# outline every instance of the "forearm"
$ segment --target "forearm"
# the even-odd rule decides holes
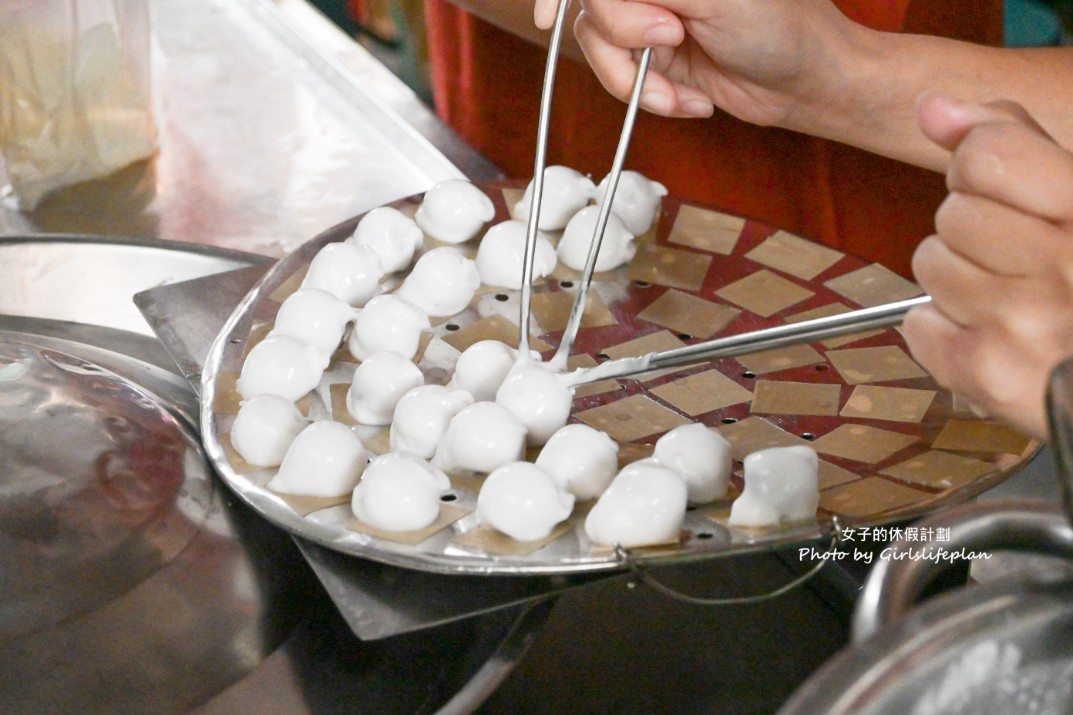
[[[1073,148],[1073,50],[1058,48],[1019,50],[995,48],[927,36],[881,33],[865,29],[848,39],[849,52],[839,53],[842,58],[831,66],[832,80],[824,83],[825,90],[804,98],[787,117],[786,127],[851,144],[883,155],[940,171],[945,169],[949,154],[929,141],[920,133],[915,120],[916,101],[925,92],[939,92],[976,103],[1009,98],[1025,106],[1060,144]]]
[[[534,24],[534,7],[533,0],[447,0],[486,21],[539,46],[547,47],[551,33],[540,29]],[[575,1],[570,5],[561,43],[560,51],[562,55],[578,61],[584,61],[584,57],[572,31],[573,22],[580,10],[580,3]]]

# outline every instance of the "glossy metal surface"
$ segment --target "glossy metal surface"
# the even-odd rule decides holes
[[[236,308],[215,343],[204,368],[202,420],[206,449],[219,474],[240,497],[273,522],[308,540],[344,553],[393,565],[436,573],[511,576],[537,576],[612,573],[639,562],[653,564],[702,560],[828,541],[833,530],[829,516],[759,531],[732,528],[701,510],[686,511],[679,543],[626,553],[592,546],[585,533],[582,518],[571,521],[561,536],[531,553],[496,553],[456,538],[478,527],[474,511],[478,491],[465,485],[452,491],[453,503],[466,515],[417,544],[373,536],[351,527],[352,513],[348,504],[340,504],[302,515],[265,487],[274,470],[235,471],[222,441],[233,423],[234,380],[240,372],[254,325],[272,323],[281,300],[298,285],[298,275],[325,244],[346,240],[361,217],[355,217],[318,235],[278,262]],[[648,301],[647,284],[630,281],[627,268],[619,268],[598,285],[602,299],[617,314],[614,328],[583,331],[578,351],[595,355],[601,347],[637,337],[650,328],[633,319]],[[994,468],[975,480],[947,490],[920,492],[920,501],[900,508],[855,512],[854,524],[893,523],[968,499],[997,484],[1031,457],[1038,445],[1029,442],[1021,455],[997,455]],[[435,327],[436,339],[486,316],[518,316],[516,291],[478,297],[468,309]],[[355,365],[339,359],[323,375],[310,403],[311,419],[335,417],[330,385],[350,382]],[[430,382],[440,381],[451,372],[457,351],[433,341],[419,363]],[[833,428],[830,422],[819,423],[819,430],[808,429],[802,421],[808,417],[792,415],[773,423],[792,433],[825,434]],[[932,422],[901,426],[919,433],[912,450],[924,450],[938,432]],[[718,429],[728,417],[732,423],[749,416],[746,408],[738,412],[709,411],[700,419]],[[605,404],[603,398],[642,393],[647,385],[642,383],[582,400],[581,405]],[[819,373],[812,365],[781,373],[781,379],[813,381]],[[521,188],[511,182],[494,182],[481,186],[491,197],[501,198],[504,188]],[[403,211],[414,211],[423,197],[419,195],[390,204]],[[950,403],[944,402],[933,418],[939,424],[951,418]],[[378,437],[376,427],[358,426],[361,438]],[[741,366],[717,364],[728,376],[741,375]],[[898,342],[898,334],[891,332],[880,339]],[[869,465],[860,474],[873,474],[878,467]],[[665,212],[677,200],[665,198]],[[727,268],[743,270],[731,260]],[[504,216],[505,201],[496,208]],[[929,378],[928,389],[939,389]],[[661,231],[668,231],[670,222],[664,222]],[[748,330],[749,321],[737,323]],[[814,284],[814,290],[830,290]],[[549,334],[552,344],[559,337]]]
[[[515,578],[511,577],[443,576],[350,557],[296,537],[298,547],[353,632],[366,642],[426,629],[508,607],[532,602],[594,580],[592,576]],[[149,289],[135,296],[135,302],[192,385],[199,388],[202,369],[213,339],[243,296],[267,270],[261,265]]]
[[[1073,577],[1067,569],[1016,575],[932,598],[896,623],[863,642],[842,651],[812,675],[778,713],[784,715],[1007,715],[1014,712],[1059,715],[1073,710]]]
[[[72,235],[14,235],[0,238],[0,314],[77,322],[151,336],[152,331],[132,301],[132,294],[148,288],[248,266],[252,257],[247,254],[168,242]]]
[[[158,153],[152,161],[135,164],[107,178],[64,189],[45,199],[33,213],[19,213],[11,200],[0,200],[0,234],[77,233],[147,237],[204,244],[279,256],[325,228],[379,204],[423,190],[442,179],[470,174],[483,179],[497,174],[494,168],[450,133],[385,68],[301,0],[209,0],[190,4],[181,0],[150,0],[154,45],[154,90],[158,97]],[[6,183],[0,167],[0,186]]]
[[[888,558],[880,561],[870,574],[853,619],[854,643],[816,672],[779,713],[783,715],[823,712],[835,714],[922,713],[1067,713],[1073,706],[1073,571],[1053,562],[1047,569],[1015,573],[978,585],[957,589],[911,609],[926,585],[950,563],[919,554],[966,550],[985,553],[1006,549],[1069,558],[1073,555],[1073,530],[1057,505],[1035,502],[995,502],[956,508],[919,523],[919,527],[949,527],[949,540],[897,542]]]
[[[0,683],[0,709],[6,712],[58,712],[77,707],[90,711],[135,712],[153,708],[178,709],[200,702],[245,676],[276,648],[298,619],[273,600],[300,588],[299,560],[283,551],[279,562],[266,571],[237,538],[233,518],[204,458],[191,418],[197,414],[191,392],[176,376],[128,356],[68,339],[0,330],[0,533],[0,654],[6,675]],[[41,332],[60,332],[54,323]]]
[[[948,538],[896,543],[890,547],[888,558],[881,559],[873,568],[863,590],[854,615],[853,636],[856,641],[864,640],[908,612],[932,580],[950,566],[949,561],[939,558],[926,558],[921,555],[966,551],[984,554],[994,551],[1012,550],[1073,559],[1073,528],[1054,505],[1031,502],[995,502],[987,504],[958,507],[919,523],[921,527],[948,528]]]
[[[129,295],[106,301],[87,301],[76,323],[25,316],[54,314],[55,306],[41,290],[19,305],[24,316],[0,316],[4,353],[16,356],[0,363],[0,415],[7,431],[0,459],[5,466],[0,504],[0,650],[5,676],[0,682],[0,711],[7,713],[199,711],[209,713],[250,712],[300,714],[343,708],[352,712],[472,712],[510,671],[549,611],[549,602],[528,602],[487,615],[373,643],[360,641],[323,590],[289,536],[245,508],[211,477],[192,427],[198,416],[198,398],[155,338],[87,323],[125,313],[133,304]],[[178,265],[199,259],[206,275],[248,258],[211,249],[186,247],[169,254],[167,244],[127,242],[100,241],[38,238],[16,242],[31,265],[47,266],[68,276],[67,291],[90,294],[99,271],[110,269],[127,277],[116,257],[132,256],[140,290]],[[129,446],[140,464],[174,464],[179,442],[190,451],[172,470],[125,471],[112,436],[133,437],[141,430],[123,427],[144,415],[162,416],[173,440],[155,431]],[[58,399],[66,382],[89,380],[100,394],[81,406]],[[39,364],[48,379],[26,382],[29,364]],[[85,444],[93,436],[109,438],[97,453]],[[349,599],[360,606],[362,597],[347,591]],[[46,403],[34,411],[31,396]],[[64,445],[80,445],[70,455]]]
[[[174,283],[138,292],[133,297],[134,302],[192,387],[196,390],[200,389],[201,374],[205,359],[215,338],[230,312],[267,270],[267,265],[259,264],[223,273]]]

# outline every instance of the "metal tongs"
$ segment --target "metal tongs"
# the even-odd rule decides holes
[[[600,380],[632,376],[654,370],[695,364],[718,358],[730,357],[822,340],[871,329],[900,325],[908,310],[931,301],[927,295],[850,312],[711,340],[642,356],[610,360],[591,368],[579,368],[562,376],[567,385],[575,386]],[[549,120],[558,54],[570,0],[561,0],[550,40],[541,98],[532,193],[532,203],[528,219],[521,291],[519,350],[520,360],[528,358],[533,269],[545,170]],[[577,292],[560,345],[549,363],[556,369],[564,370],[579,328],[587,301],[589,289],[638,111],[641,94],[651,58],[652,48],[645,48],[640,56],[637,71],[612,167],[607,180],[607,191],[602,204]]]
[[[563,30],[570,0],[561,0],[550,40],[541,98],[535,159],[532,198],[527,228],[520,301],[519,340],[519,354],[523,360],[529,355],[529,329],[531,309],[533,267],[545,171],[549,122],[556,67]],[[569,354],[579,329],[596,263],[627,152],[640,101],[640,97],[651,56],[651,48],[646,48],[641,54],[638,69],[608,181],[607,190],[596,224],[578,289],[560,345],[550,363],[558,369],[565,369]]]

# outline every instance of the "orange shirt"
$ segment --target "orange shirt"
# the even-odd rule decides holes
[[[625,166],[666,184],[671,194],[764,222],[815,239],[909,275],[911,253],[919,241],[932,232],[934,212],[946,193],[942,176],[849,147],[784,130],[754,126],[720,113],[708,120],[672,120],[642,113],[635,127]],[[528,178],[532,175],[537,121],[546,51],[482,21],[443,0],[425,0],[432,87],[438,114],[464,138],[512,177]],[[557,71],[547,163],[567,165],[600,180],[610,169],[626,106],[607,94],[586,65],[564,60]],[[927,32],[994,44],[1001,42],[1003,0],[835,0],[850,18],[881,30]]]

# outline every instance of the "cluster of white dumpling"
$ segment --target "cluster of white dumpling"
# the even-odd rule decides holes
[[[565,265],[575,270],[583,270],[608,185],[607,177],[598,186],[589,178],[566,166],[549,166],[545,170],[538,230],[543,231],[563,231],[554,255]],[[621,172],[594,269],[599,272],[611,270],[627,263],[636,253],[635,238],[651,229],[659,210],[661,199],[668,191],[663,185],[636,172],[629,170]],[[522,198],[515,206],[512,213],[517,223],[523,226],[522,235],[524,244],[524,222],[528,221],[533,199],[533,182],[530,182]],[[555,267],[545,268],[552,257],[550,243],[542,236],[538,243],[534,265],[534,276],[543,268],[549,274]],[[520,287],[520,269],[514,276]]]
[[[481,282],[474,262],[453,246],[439,246],[423,253],[395,292],[380,293],[385,274],[408,267],[425,233],[442,242],[460,243],[472,239],[495,212],[490,199],[468,181],[447,181],[429,189],[413,220],[388,206],[367,213],[348,240],[324,247],[314,258],[301,287],[281,304],[272,333],[249,352],[237,385],[243,400],[230,435],[237,453],[254,466],[280,467],[267,486],[278,493],[328,497],[351,495],[354,514],[369,526],[396,531],[423,528],[437,517],[440,498],[450,486],[445,472],[489,473],[505,463],[522,460],[527,445],[542,445],[569,417],[573,390],[534,359],[519,360],[516,351],[500,343],[483,340],[462,353],[451,385],[426,385],[423,373],[413,361],[431,316],[453,315],[468,306]],[[390,453],[372,459],[354,430],[332,420],[308,421],[294,403],[318,385],[333,354],[343,342],[359,362],[346,395],[346,409],[360,425],[389,426]]]
[[[688,504],[706,504],[725,496],[731,468],[729,446],[716,430],[697,424],[674,429],[658,440],[652,457],[618,469],[618,446],[607,434],[583,424],[567,424],[574,393],[549,366],[498,341],[479,341],[461,353],[448,385],[428,384],[413,360],[432,316],[451,316],[468,306],[481,282],[518,288],[526,232],[522,219],[505,222],[488,230],[473,261],[451,245],[424,252],[396,291],[382,293],[384,276],[409,267],[424,235],[455,245],[473,239],[495,213],[490,199],[469,182],[453,179],[430,188],[413,219],[388,206],[369,211],[348,240],[327,245],[314,257],[301,287],[281,304],[272,332],[248,353],[237,386],[243,400],[230,435],[236,451],[251,465],[279,468],[267,487],[279,493],[326,497],[350,496],[354,515],[369,526],[395,532],[425,528],[437,519],[441,497],[451,488],[447,473],[487,474],[477,500],[476,519],[518,540],[542,539],[571,514],[576,501],[597,500],[584,524],[592,542],[629,547],[677,540]],[[389,426],[389,453],[373,458],[352,429],[332,420],[308,421],[294,403],[317,386],[335,351],[343,344],[359,362],[345,399],[348,412],[359,424]],[[750,471],[769,471],[776,458],[746,460],[746,490],[731,516],[742,525],[778,522],[815,511],[776,493],[777,480],[759,478],[750,489]],[[543,213],[567,226],[588,221],[585,205],[600,191],[588,179],[564,167],[548,167]],[[648,230],[665,188],[632,172],[624,172],[617,196],[633,197],[625,206],[644,204],[643,220],[636,217],[620,242],[604,240],[615,260],[629,260],[633,236]],[[542,235],[534,277],[553,270],[556,252]],[[526,447],[540,447],[535,463],[524,462]]]
[[[418,528],[438,512],[439,498],[450,486],[443,472],[405,450],[373,459],[353,429],[332,420],[307,421],[294,403],[318,386],[334,352],[343,344],[359,362],[346,397],[347,409],[357,422],[369,425],[389,425],[401,396],[424,383],[424,376],[414,363],[422,332],[431,327],[430,317],[456,314],[470,303],[480,283],[474,262],[453,246],[434,247],[412,261],[426,234],[450,244],[472,239],[495,212],[491,200],[468,181],[449,181],[430,189],[414,220],[392,207],[379,207],[366,214],[346,241],[326,245],[314,256],[300,288],[281,304],[271,333],[248,353],[236,387],[243,400],[231,431],[231,442],[240,456],[252,465],[279,468],[267,486],[278,493],[335,498],[351,494],[355,514],[373,526],[398,530]],[[395,292],[383,293],[384,277],[412,266],[409,273]]]

